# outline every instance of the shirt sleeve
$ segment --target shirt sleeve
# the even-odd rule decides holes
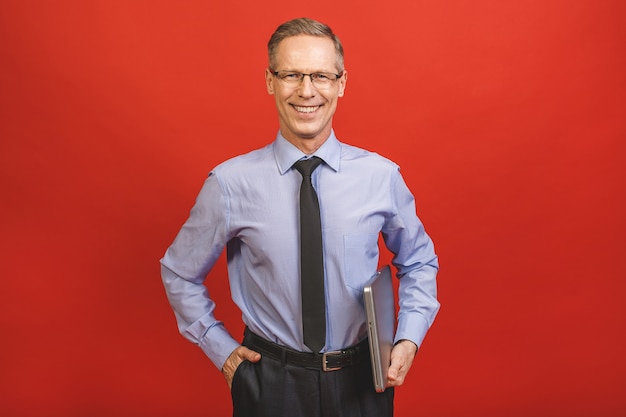
[[[394,215],[385,222],[382,232],[387,247],[394,255],[392,262],[398,270],[397,276],[400,280],[398,297],[399,301],[399,308],[397,328],[394,343],[404,339],[410,340],[420,347],[440,307],[437,297],[436,277],[439,266],[433,243],[425,231],[422,223],[416,214],[414,197],[406,185],[398,170],[394,175],[391,186],[391,193],[392,203],[395,208]]]
[[[214,317],[215,304],[211,299],[203,281],[221,254],[228,240],[228,201],[215,174],[211,173],[205,182],[199,194],[187,220],[161,260],[161,275],[169,302],[174,311],[180,333],[186,338],[199,346],[217,367],[221,369],[228,356],[239,344],[228,332],[222,323]]]

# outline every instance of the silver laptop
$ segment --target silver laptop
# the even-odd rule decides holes
[[[396,324],[395,307],[395,301],[390,267],[387,265],[379,270],[364,288],[364,302],[367,318],[369,343],[373,373],[374,386],[377,392],[384,392],[390,363]]]

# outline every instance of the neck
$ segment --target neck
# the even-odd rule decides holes
[[[289,136],[283,135],[283,137],[290,143],[307,155],[312,155],[316,151],[327,141],[330,136],[330,131],[327,135],[310,138],[294,137],[290,135]]]

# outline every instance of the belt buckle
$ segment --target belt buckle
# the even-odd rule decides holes
[[[327,359],[328,356],[334,356],[339,355],[343,353],[342,351],[330,351],[332,352],[327,352],[323,353],[322,358],[322,370],[325,372],[335,371],[340,369],[343,367],[328,367],[327,364],[328,360]]]

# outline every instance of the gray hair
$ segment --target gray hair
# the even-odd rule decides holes
[[[329,26],[315,20],[307,18],[298,18],[286,22],[280,25],[272,35],[268,43],[268,55],[270,68],[275,69],[276,65],[276,52],[281,41],[289,37],[301,35],[307,35],[311,36],[324,37],[332,40],[335,47],[337,58],[337,69],[339,72],[343,71],[344,59],[344,52],[341,42]]]

